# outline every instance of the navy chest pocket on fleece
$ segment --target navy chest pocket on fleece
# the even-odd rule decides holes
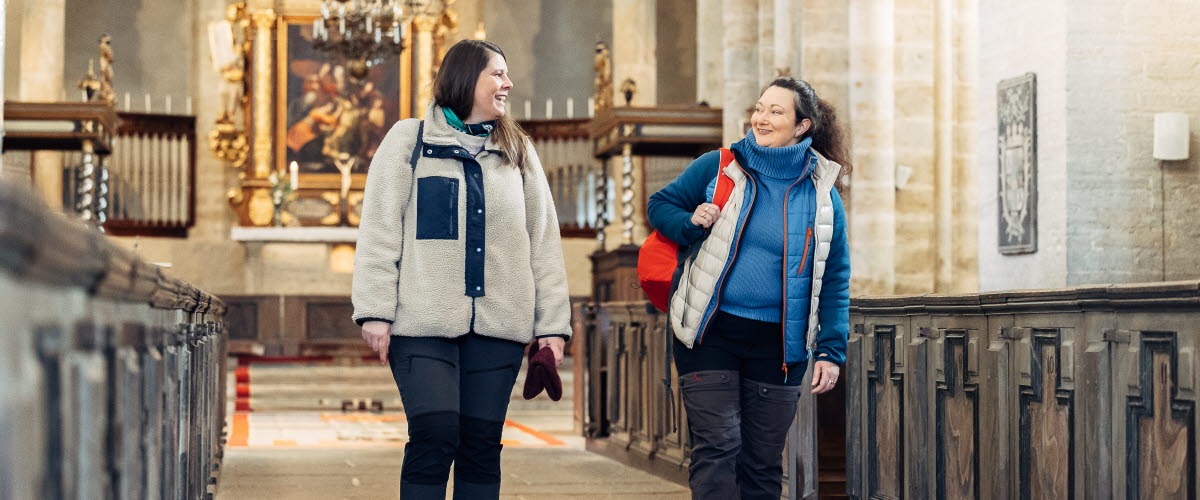
[[[418,179],[417,208],[417,222],[416,239],[447,239],[454,240],[458,239],[458,219],[457,215],[459,179],[444,177],[425,177]]]

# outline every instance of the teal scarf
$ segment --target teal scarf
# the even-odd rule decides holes
[[[496,121],[489,121],[476,124],[464,124],[460,118],[448,107],[441,107],[442,111],[449,125],[461,132],[476,136],[486,136],[496,127]]]

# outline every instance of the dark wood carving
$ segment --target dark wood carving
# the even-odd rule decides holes
[[[1034,329],[1031,340],[1031,384],[1020,388],[1021,419],[1020,424],[1021,495],[1023,499],[1038,498],[1074,498],[1073,465],[1074,448],[1073,417],[1073,391],[1061,388],[1061,341],[1059,329]]]
[[[944,330],[944,382],[937,382],[936,412],[937,442],[937,498],[942,499],[978,498],[979,456],[978,401],[977,384],[968,383],[967,332],[963,330]]]
[[[876,326],[874,330],[874,369],[867,371],[868,397],[867,424],[869,440],[867,461],[869,469],[871,490],[869,498],[888,499],[898,499],[903,497],[903,453],[904,449],[903,434],[903,374],[897,373],[895,365],[896,331],[894,326]]]
[[[1177,399],[1177,356],[1175,334],[1167,332],[1142,332],[1139,365],[1140,395],[1129,397],[1127,412],[1127,498],[1195,498],[1195,454],[1193,420],[1194,404],[1190,401]]]

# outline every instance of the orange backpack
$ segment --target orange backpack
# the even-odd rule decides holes
[[[637,271],[640,285],[647,298],[658,310],[666,312],[669,300],[673,274],[678,266],[678,244],[656,231],[652,232],[642,245],[639,251]],[[724,173],[725,168],[735,159],[730,149],[721,148],[717,182],[711,202],[722,209],[728,200],[734,186],[734,181]]]

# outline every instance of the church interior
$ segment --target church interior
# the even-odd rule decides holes
[[[503,498],[688,498],[688,423],[664,392],[669,319],[649,305],[637,282],[638,247],[652,232],[646,202],[700,155],[743,138],[763,86],[780,75],[803,79],[836,110],[849,139],[853,169],[843,189],[852,271],[849,339],[842,383],[829,394],[803,396],[785,448],[785,498],[1194,498],[1197,494],[1197,351],[1200,341],[1200,33],[1200,5],[1193,1],[795,0],[8,0],[2,11],[0,207],[0,498],[394,498],[407,434],[403,406],[387,369],[376,366],[352,318],[351,285],[368,169],[384,135],[400,119],[423,118],[446,50],[461,39],[487,39],[503,49],[513,83],[507,111],[528,134],[543,164],[559,221],[572,313],[562,401],[514,397],[505,429]]]

